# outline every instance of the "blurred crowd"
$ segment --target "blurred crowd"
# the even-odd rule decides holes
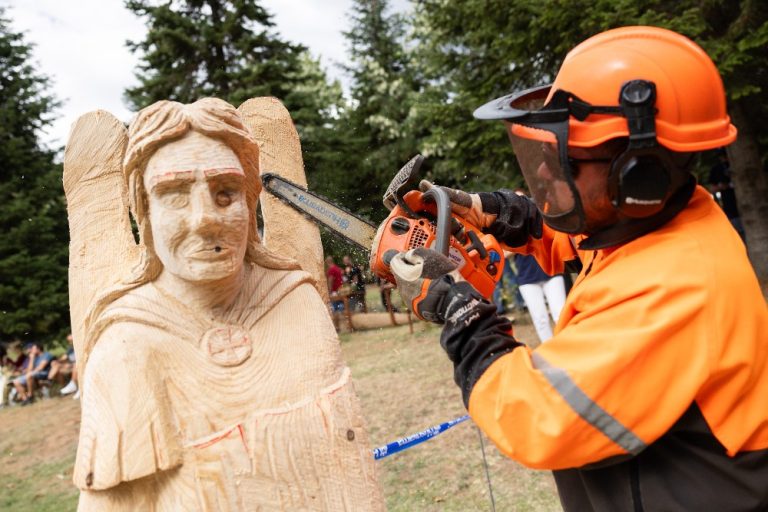
[[[0,399],[0,408],[15,405],[29,405],[37,399],[50,397],[54,394],[63,395],[72,395],[74,399],[79,399],[80,394],[75,353],[72,344],[72,334],[67,336],[67,350],[57,358],[37,342],[22,343],[18,339],[5,344],[0,343],[0,385],[3,393]]]
[[[363,268],[352,260],[351,256],[345,255],[342,259],[342,267],[338,266],[332,256],[325,257],[325,266],[328,289],[331,301],[330,305],[331,311],[335,313],[344,311],[346,306],[353,311],[367,312],[366,294],[366,279]]]

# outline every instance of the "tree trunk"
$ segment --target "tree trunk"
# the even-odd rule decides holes
[[[768,177],[762,167],[760,151],[748,111],[742,101],[736,101],[731,104],[729,109],[733,122],[739,130],[737,140],[727,148],[727,152],[731,169],[731,176],[734,186],[740,214],[745,230],[749,257],[761,283],[768,283]]]

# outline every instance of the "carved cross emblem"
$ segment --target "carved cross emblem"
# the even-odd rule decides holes
[[[202,344],[208,351],[208,355],[212,361],[218,365],[227,367],[239,365],[243,362],[251,355],[252,349],[251,341],[246,331],[238,326],[228,325],[226,326],[214,327],[210,329],[203,335]]]

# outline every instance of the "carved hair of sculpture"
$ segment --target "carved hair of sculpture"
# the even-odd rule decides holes
[[[183,137],[192,131],[223,142],[237,155],[246,177],[245,186],[246,202],[252,214],[250,221],[245,261],[274,269],[294,269],[299,268],[296,262],[273,253],[260,244],[257,228],[256,209],[261,188],[259,169],[259,151],[258,146],[243,123],[237,110],[225,101],[214,98],[205,98],[187,105],[171,101],[160,101],[142,110],[130,125],[127,146],[123,166],[131,212],[137,223],[143,251],[140,263],[134,268],[130,277],[98,298],[87,314],[85,322],[86,330],[85,353],[88,355],[100,332],[92,329],[104,308],[130,290],[155,279],[162,270],[162,264],[156,254],[152,240],[152,231],[149,219],[146,193],[144,189],[143,174],[148,161],[161,146]]]

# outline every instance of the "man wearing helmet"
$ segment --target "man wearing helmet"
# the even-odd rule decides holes
[[[562,310],[553,339],[533,351],[513,338],[510,323],[454,272],[445,276],[432,269],[446,268],[439,254],[421,249],[398,255],[391,262],[401,290],[417,314],[445,323],[440,342],[454,364],[454,374],[472,418],[505,454],[531,467],[552,469],[566,511],[768,510],[768,311],[741,241],[710,195],[696,183],[688,168],[694,153],[723,146],[733,142],[737,133],[726,112],[723,85],[713,62],[697,45],[677,33],[651,27],[626,27],[595,35],[569,52],[552,86],[531,89],[495,100],[475,111],[476,118],[503,120],[533,200],[505,191],[478,194],[450,191],[454,211],[493,235],[511,251],[534,255],[548,274],[563,272],[565,262],[579,260],[583,267]]]

